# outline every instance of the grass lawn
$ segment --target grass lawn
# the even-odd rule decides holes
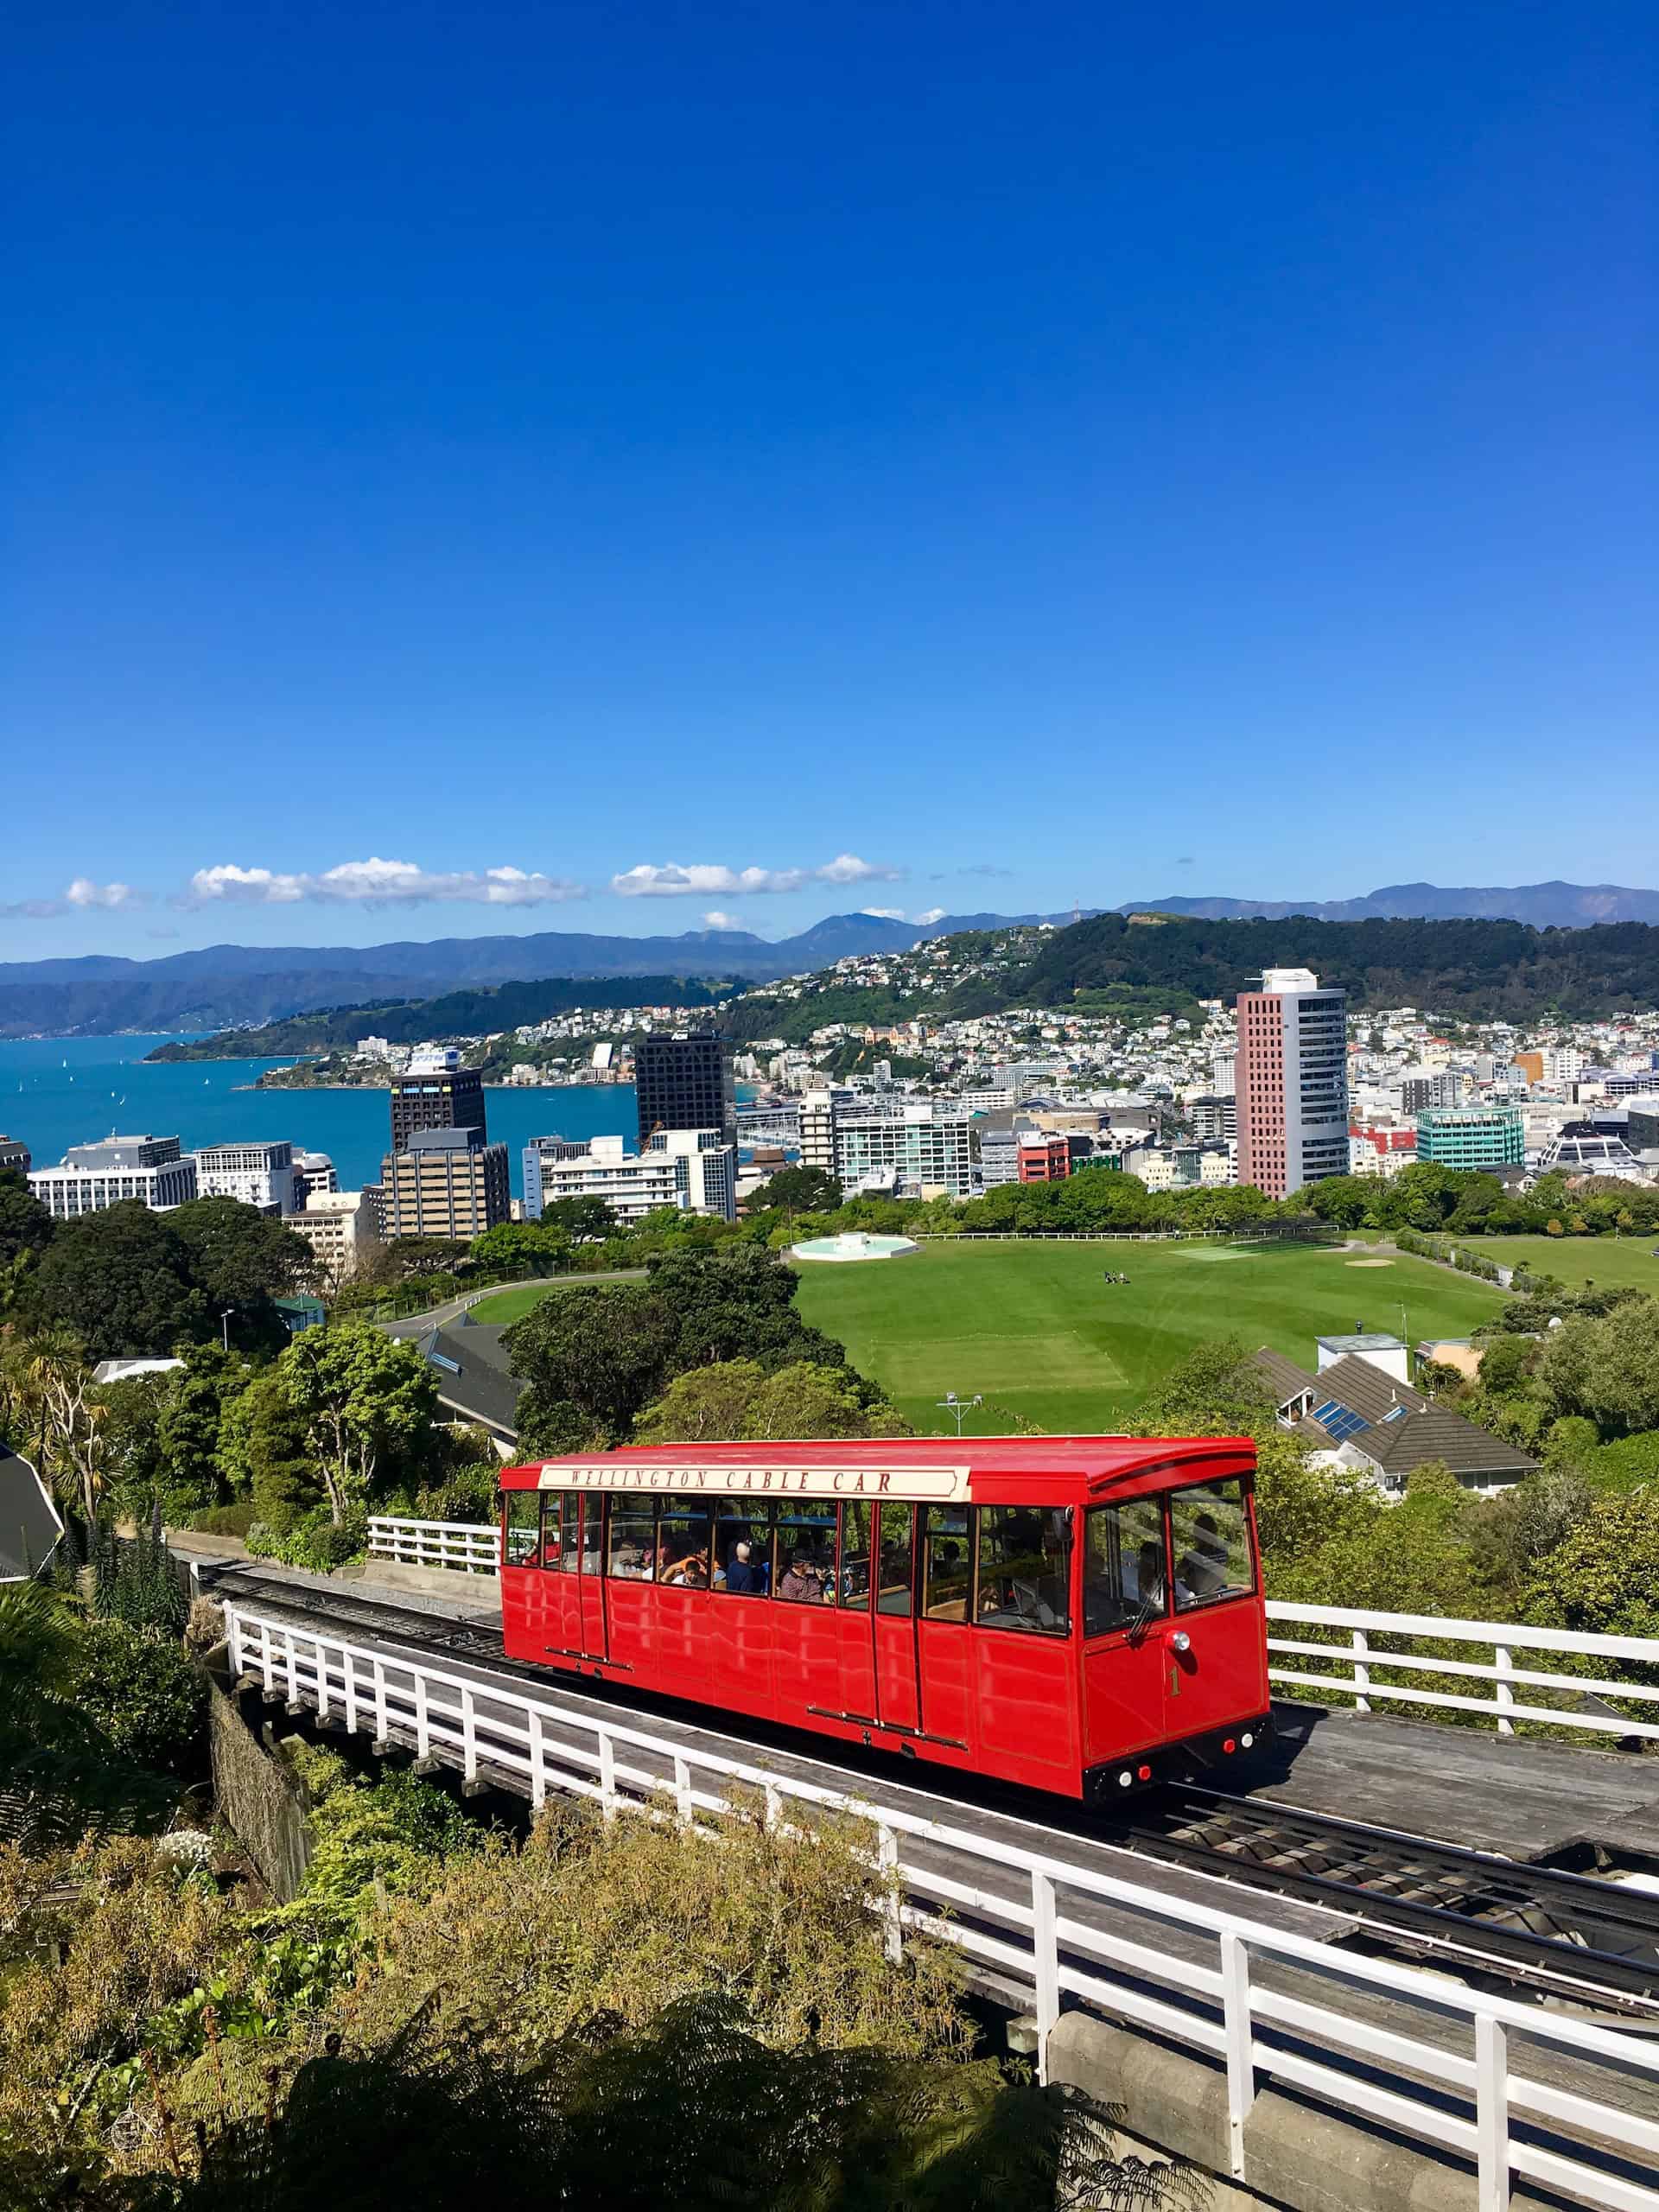
[[[643,1268],[589,1274],[575,1274],[552,1279],[538,1279],[508,1287],[480,1300],[471,1310],[474,1321],[493,1325],[505,1325],[521,1319],[548,1295],[575,1289],[645,1279]]]
[[[1592,1284],[1603,1288],[1634,1287],[1659,1296],[1659,1257],[1654,1255],[1659,1235],[1585,1237],[1536,1236],[1507,1236],[1450,1239],[1501,1264],[1526,1266],[1551,1274],[1574,1288]]]
[[[1503,1302],[1502,1293],[1404,1255],[1389,1260],[1327,1248],[1181,1244],[1009,1243],[925,1244],[918,1255],[885,1262],[799,1265],[802,1317],[844,1342],[855,1365],[880,1381],[921,1433],[942,1431],[937,1402],[952,1389],[963,1397],[979,1392],[1054,1433],[1109,1430],[1168,1369],[1199,1342],[1232,1332],[1250,1349],[1268,1344],[1311,1370],[1316,1336],[1366,1328],[1400,1332],[1403,1302],[1410,1338],[1465,1336]],[[974,1425],[993,1433],[1007,1421],[990,1408]],[[1108,1266],[1131,1277],[1128,1287],[1103,1283]]]

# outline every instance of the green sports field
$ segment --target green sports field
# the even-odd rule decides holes
[[[1601,1288],[1637,1287],[1659,1297],[1659,1259],[1655,1251],[1659,1236],[1651,1233],[1644,1236],[1552,1237],[1548,1236],[1506,1236],[1449,1240],[1503,1265],[1527,1267],[1550,1274],[1574,1288],[1591,1284]]]
[[[802,1317],[842,1341],[857,1367],[881,1381],[919,1432],[937,1432],[944,1421],[936,1404],[947,1392],[981,1393],[1053,1433],[1107,1430],[1197,1343],[1232,1333],[1251,1349],[1265,1343],[1312,1369],[1315,1336],[1369,1329],[1401,1332],[1403,1321],[1411,1338],[1465,1336],[1503,1302],[1500,1292],[1414,1258],[1301,1246],[1191,1244],[938,1243],[902,1259],[848,1264],[800,1264]],[[1006,1419],[988,1406],[976,1424],[983,1433],[1006,1426]],[[1108,1267],[1129,1275],[1128,1286],[1108,1286],[1102,1278]]]

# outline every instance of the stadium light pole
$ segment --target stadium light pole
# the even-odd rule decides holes
[[[982,1394],[976,1394],[969,1399],[964,1400],[953,1391],[935,1404],[940,1408],[953,1415],[956,1421],[956,1433],[959,1440],[962,1434],[963,1422],[968,1413],[982,1405]]]

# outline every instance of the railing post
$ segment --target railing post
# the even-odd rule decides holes
[[[469,1783],[476,1781],[478,1770],[475,1701],[470,1686],[463,1684],[461,1690],[461,1712],[464,1780]]]
[[[1372,1711],[1370,1699],[1370,1673],[1369,1666],[1363,1662],[1368,1659],[1370,1649],[1367,1631],[1356,1628],[1351,1631],[1352,1675],[1356,1711],[1365,1714]]]
[[[694,1813],[690,1763],[683,1754],[676,1752],[674,1758],[674,1773],[677,1815],[680,1827],[689,1828],[693,1823]]]
[[[375,1735],[373,1747],[378,1754],[383,1755],[390,1746],[385,1671],[383,1661],[377,1656],[373,1662],[374,1702],[375,1711]]]
[[[1230,2172],[1235,2179],[1243,2180],[1245,2174],[1245,2127],[1255,2095],[1249,1952],[1245,1942],[1235,1929],[1224,1929],[1220,1934],[1220,1966],[1227,2067]]]
[[[775,1782],[766,1781],[764,1789],[764,1826],[768,1832],[775,1832],[782,1823],[783,1813],[782,1794]]]
[[[417,1759],[423,1761],[430,1757],[430,1740],[426,1679],[424,1674],[417,1667],[413,1675]]]
[[[329,1714],[327,1664],[321,1635],[315,1635],[312,1638],[317,1684],[317,1715],[320,1722],[327,1721]]]
[[[1475,2024],[1477,2112],[1478,2212],[1508,2212],[1510,2197],[1507,2030],[1491,2015],[1477,2013]]]
[[[543,1720],[539,1711],[532,1707],[529,1716],[530,1766],[532,1809],[538,1813],[545,1802],[546,1783]]]
[[[1509,1645],[1497,1644],[1495,1648],[1496,1675],[1496,1700],[1498,1710],[1497,1730],[1501,1736],[1514,1736],[1514,1721],[1509,1717],[1508,1708],[1512,1708],[1515,1702],[1513,1688],[1507,1678],[1513,1674],[1512,1649]]]
[[[343,1651],[342,1661],[346,1732],[353,1734],[357,1733],[357,1697],[355,1661],[353,1652],[348,1647]]]
[[[296,1707],[300,1702],[299,1693],[297,1639],[296,1632],[291,1627],[283,1630],[284,1648],[287,1664],[289,1703]]]
[[[615,1759],[613,1741],[608,1731],[601,1728],[598,1738],[601,1798],[603,1817],[608,1822],[615,1820],[619,1808],[619,1801],[615,1778]]]
[[[1034,2018],[1037,2069],[1039,2082],[1046,2084],[1048,2078],[1047,2041],[1060,2015],[1055,1883],[1051,1876],[1040,1869],[1033,1869],[1032,1878],[1033,1928],[1034,1980]]]
[[[893,1966],[902,1962],[903,1955],[902,1906],[899,1883],[899,1849],[897,1832],[884,1821],[878,1824],[878,1862],[885,1889],[882,1905],[886,1925],[885,1945],[887,1958]]]
[[[264,1687],[267,1691],[275,1689],[275,1659],[271,1646],[270,1622],[263,1618],[259,1623],[260,1635],[260,1659]]]
[[[228,1656],[232,1682],[236,1680],[244,1669],[240,1619],[233,1605],[226,1604],[225,1610]]]

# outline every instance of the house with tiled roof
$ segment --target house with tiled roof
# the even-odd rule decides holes
[[[1304,1437],[1332,1461],[1366,1473],[1387,1495],[1399,1496],[1411,1471],[1429,1463],[1445,1463],[1465,1487],[1483,1493],[1510,1488],[1538,1465],[1531,1455],[1435,1402],[1380,1364],[1378,1356],[1344,1351],[1312,1374],[1272,1348],[1262,1347],[1250,1364],[1272,1396],[1280,1424]]]

